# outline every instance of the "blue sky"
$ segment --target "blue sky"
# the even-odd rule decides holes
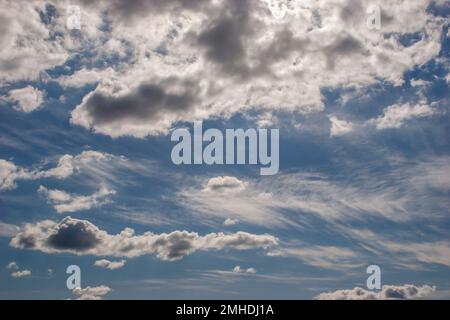
[[[125,299],[275,299],[352,298],[357,286],[366,289],[366,266],[379,265],[382,283],[406,298],[448,298],[450,294],[450,206],[449,37],[448,2],[420,0],[387,3],[372,1],[381,11],[380,29],[368,28],[366,6],[356,1],[279,2],[201,1],[153,1],[80,3],[80,29],[68,30],[68,4],[64,1],[1,1],[0,10],[0,65],[0,299],[51,299],[84,298]],[[255,165],[173,165],[170,132],[202,120],[204,128],[280,128],[280,171],[274,176],[261,176]],[[72,291],[66,288],[66,268],[71,264],[81,267],[81,292]],[[390,298],[387,287],[371,298]]]

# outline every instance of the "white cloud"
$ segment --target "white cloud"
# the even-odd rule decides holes
[[[29,80],[36,80],[42,71],[62,63],[68,58],[69,54],[65,49],[58,37],[53,41],[49,40],[51,31],[48,26],[42,23],[37,8],[44,8],[46,2],[35,2],[32,6],[28,3],[20,1],[10,1],[2,0],[0,4],[0,28],[3,32],[0,36],[0,43],[2,50],[0,50],[0,84],[8,81]]]
[[[336,88],[362,87],[382,81],[401,84],[404,72],[425,63],[439,54],[442,29],[445,19],[435,16],[427,8],[433,0],[413,0],[406,2],[388,2],[377,0],[370,3],[380,5],[384,17],[381,30],[369,30],[366,26],[368,5],[350,0],[300,3],[281,19],[273,14],[273,1],[253,1],[245,4],[223,0],[208,2],[187,1],[163,3],[159,1],[137,1],[132,8],[126,8],[118,1],[78,2],[81,9],[81,32],[70,32],[66,27],[67,1],[54,2],[50,5],[45,1],[35,0],[32,6],[22,1],[1,0],[0,13],[0,46],[0,83],[51,78],[44,71],[62,65],[77,54],[92,51],[90,55],[83,55],[81,69],[55,78],[63,87],[80,87],[87,83],[99,82],[98,86],[84,97],[82,101],[71,114],[71,123],[114,137],[126,135],[140,137],[167,133],[177,120],[188,121],[217,117],[222,118],[257,107],[263,115],[279,109],[303,113],[322,112],[324,107],[321,88]],[[409,46],[401,45],[400,36],[419,32],[420,40]],[[91,68],[107,61],[116,61],[102,68]],[[104,28],[104,12],[108,12],[108,29]],[[23,109],[32,110],[34,103]]]
[[[96,208],[106,204],[110,203],[109,196],[114,195],[116,192],[103,186],[100,190],[88,196],[78,196],[70,194],[60,190],[50,190],[45,187],[41,185],[38,190],[39,193],[43,195],[52,203],[54,208],[58,213],[73,212],[84,210],[88,210],[92,208]]]
[[[404,221],[423,216],[423,209],[419,204],[424,201],[430,201],[430,187],[446,191],[450,185],[449,175],[442,174],[450,161],[447,156],[439,159],[424,159],[413,164],[405,161],[403,166],[395,160],[391,172],[382,178],[375,177],[368,167],[352,170],[351,179],[344,181],[337,181],[326,175],[318,173],[292,172],[277,175],[277,180],[250,178],[245,180],[246,187],[242,190],[240,182],[233,184],[234,188],[217,189],[211,188],[204,189],[211,179],[202,182],[194,179],[185,185],[177,195],[176,200],[179,205],[189,208],[194,216],[200,216],[208,222],[216,222],[232,217],[242,222],[272,228],[277,228],[289,226],[303,228],[311,214],[332,223],[361,219],[361,215],[385,218],[394,221]],[[403,189],[409,192],[399,192],[399,181]],[[228,192],[236,189],[240,192]]]
[[[406,284],[401,286],[388,285],[384,285],[381,291],[369,291],[358,287],[348,290],[339,290],[332,292],[321,293],[315,298],[321,300],[384,300],[415,299],[424,298],[436,290],[435,288],[427,285],[421,286]]]
[[[96,164],[114,159],[124,160],[119,157],[116,158],[110,154],[94,151],[84,151],[78,155],[74,156],[67,154],[60,157],[56,167],[45,170],[33,169],[26,169],[15,165],[13,162],[2,159],[0,159],[0,190],[8,190],[16,188],[16,180],[34,180],[44,178],[50,178],[63,179],[69,177],[74,173],[84,170],[89,171],[93,174],[98,172]]]
[[[76,300],[100,300],[107,294],[112,290],[107,286],[103,285],[100,286],[95,287],[77,288],[73,289],[73,293],[78,296]]]
[[[229,218],[227,218],[223,223],[224,226],[231,226],[236,225],[239,221],[240,220]]]
[[[233,273],[243,273],[254,274],[256,273],[256,269],[252,267],[246,269],[242,269],[239,265],[233,268]]]
[[[29,270],[20,270],[18,271],[13,272],[12,271],[11,276],[15,278],[20,278],[24,277],[29,276],[31,275],[31,271]]]
[[[450,242],[446,241],[426,242],[421,243],[417,242],[401,243],[390,241],[386,241],[380,240],[379,242],[381,246],[391,252],[406,253],[415,256],[417,260],[424,263],[437,264],[446,265],[444,266],[450,267]]]
[[[134,229],[127,228],[118,234],[111,235],[86,220],[80,220],[67,217],[58,223],[50,220],[41,221],[34,224],[26,224],[18,234],[11,240],[10,245],[15,248],[39,250],[48,253],[67,252],[80,255],[89,255],[123,257],[131,258],[148,254],[155,254],[160,260],[178,260],[196,251],[231,249],[238,250],[265,249],[278,244],[278,239],[268,234],[257,235],[245,232],[226,233],[211,233],[201,236],[194,232],[182,231],[174,231],[170,233],[155,234],[148,231],[142,235],[134,235]]]
[[[2,50],[0,50],[0,83],[19,81],[38,80],[49,76],[44,71],[63,64],[76,53],[91,45],[101,47],[103,32],[101,28],[102,18],[100,12],[94,12],[87,10],[82,10],[81,21],[81,32],[75,34],[66,28],[67,11],[68,1],[56,1],[51,4],[42,0],[34,0],[31,6],[27,1],[18,1],[0,0],[0,7],[0,43]]]
[[[239,178],[228,176],[218,176],[208,180],[205,185],[203,191],[212,192],[222,193],[235,192],[239,192],[245,190],[247,183],[238,179]]]
[[[291,257],[299,259],[305,264],[326,269],[349,269],[361,266],[356,263],[357,254],[353,251],[349,249],[332,246],[322,246],[300,245],[300,247],[288,247],[276,250],[269,251],[268,255],[272,256]]]
[[[421,118],[430,116],[438,112],[437,110],[425,104],[421,104],[413,105],[409,103],[404,104],[396,104],[386,108],[384,111],[383,115],[378,118],[374,121],[377,129],[381,130],[384,129],[395,128],[399,128],[404,125],[406,121],[416,118]]]
[[[12,270],[16,270],[11,273],[11,276],[15,278],[19,278],[29,276],[31,275],[31,271],[29,270],[23,269],[25,270],[19,270],[19,266],[18,265],[14,260],[7,265],[7,269]]]
[[[333,117],[329,117],[330,123],[331,121],[330,136],[332,137],[344,135],[352,131],[353,131],[353,125],[349,122],[342,120],[341,120],[336,117],[332,116]]]
[[[26,87],[9,91],[8,98],[15,103],[17,103],[16,109],[23,112],[28,113],[33,111],[39,107],[42,104],[44,95],[43,92],[38,89],[31,86]]]
[[[29,173],[22,169],[17,167],[14,163],[0,158],[0,190],[7,190],[14,189],[16,186],[15,181],[19,179],[25,179],[29,177]]]
[[[421,79],[411,79],[411,86],[414,87],[419,87],[428,86],[432,84],[430,81],[428,81]]]
[[[0,221],[0,237],[11,237],[15,235],[19,230],[19,227],[15,225],[11,224],[8,224]]]
[[[398,85],[403,83],[403,73],[425,63],[439,54],[443,20],[426,10],[432,0],[416,0],[405,2],[391,2],[375,1],[370,4],[379,4],[384,17],[381,30],[369,30],[366,26],[367,4],[347,0],[336,2],[316,1],[298,6],[294,14],[288,14],[282,19],[275,18],[264,1],[255,1],[239,5],[220,0],[200,5],[196,2],[155,3],[137,2],[135,7],[126,10],[115,2],[99,2],[87,4],[86,11],[99,15],[108,8],[111,30],[110,49],[121,53],[125,42],[132,50],[132,63],[126,62],[107,72],[100,70],[82,70],[79,78],[101,79],[95,90],[88,94],[72,113],[71,122],[97,132],[115,137],[125,135],[140,137],[167,133],[176,121],[189,121],[214,117],[226,118],[238,112],[245,112],[254,105],[263,113],[281,109],[303,113],[320,112],[324,109],[321,88],[363,87],[384,80]],[[421,39],[408,47],[401,44],[400,35],[420,32]],[[68,81],[65,76],[61,78],[63,84]]]
[[[58,82],[61,86],[66,87],[72,87],[77,88],[82,87],[85,85],[95,83],[100,81],[104,78],[111,77],[114,73],[113,68],[101,69],[89,69],[83,68],[68,76],[63,76],[58,78]]]
[[[108,269],[113,270],[121,268],[125,265],[126,261],[127,260],[115,261],[110,261],[106,259],[103,259],[95,261],[94,266]]]

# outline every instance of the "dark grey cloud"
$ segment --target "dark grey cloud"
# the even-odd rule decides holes
[[[155,246],[164,250],[158,250],[159,254],[167,258],[167,260],[177,260],[189,254],[195,250],[194,242],[195,236],[186,232],[175,232],[177,233],[172,233],[166,237],[161,238],[155,241]]]
[[[48,239],[48,245],[56,249],[61,250],[67,250],[84,251],[93,248],[100,243],[100,239],[98,238],[96,233],[96,229],[91,227],[83,221],[79,220],[64,220],[64,223],[59,224],[55,231]]]
[[[87,111],[92,119],[94,124],[101,124],[118,122],[130,120],[138,122],[158,119],[161,115],[179,113],[189,110],[194,104],[195,98],[192,92],[186,92],[182,94],[176,94],[168,93],[163,87],[151,84],[142,84],[136,89],[125,96],[117,97],[108,96],[100,92],[96,92],[90,96],[86,104]]]
[[[222,67],[222,71],[229,73],[246,74],[249,70],[245,63],[246,52],[245,51],[244,39],[249,31],[248,18],[246,15],[239,14],[235,16],[226,17],[215,22],[200,34],[198,38],[199,44],[207,48],[206,56],[214,62],[218,64]]]
[[[350,35],[345,35],[335,40],[332,44],[328,46],[323,49],[323,53],[325,56],[327,61],[327,65],[328,69],[334,69],[336,63],[336,59],[339,59],[343,57],[350,57],[359,54],[363,54],[363,44],[357,39]]]
[[[248,45],[255,34],[255,29],[263,27],[263,23],[254,16],[251,19],[248,13],[249,7],[245,10],[241,9],[215,20],[204,28],[198,36],[198,42],[200,46],[206,48],[206,57],[220,67],[221,74],[223,74],[240,77],[247,81],[249,77],[264,76],[272,76],[273,74],[271,67],[274,63],[284,60],[294,52],[301,56],[309,42],[307,38],[301,38],[295,37],[294,33],[287,28],[276,31],[272,42],[260,48],[256,58],[250,61],[249,50],[255,49]]]

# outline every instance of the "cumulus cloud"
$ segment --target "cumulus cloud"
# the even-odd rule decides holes
[[[0,83],[53,78],[64,87],[79,87],[94,82],[99,84],[87,94],[71,114],[71,122],[97,132],[115,137],[124,135],[142,137],[167,133],[176,122],[228,116],[255,108],[264,113],[280,109],[302,113],[321,112],[324,108],[321,90],[325,88],[343,88],[367,86],[381,81],[402,84],[404,72],[427,62],[439,54],[442,28],[445,21],[427,10],[433,0],[418,0],[386,3],[380,0],[370,2],[380,6],[383,18],[380,31],[367,29],[367,5],[352,0],[304,2],[290,1],[283,4],[268,0],[247,2],[235,1],[172,1],[164,5],[159,1],[134,1],[132,5],[125,6],[119,1],[79,2],[81,31],[70,31],[66,26],[68,1],[60,1],[50,4],[45,1],[35,0],[31,6],[23,1],[1,0],[0,21],[0,45]],[[45,71],[57,66],[61,66],[77,53],[84,56],[79,69],[62,74],[49,76]],[[27,87],[25,102],[20,104],[22,110],[31,111],[38,104],[40,95],[35,89]],[[411,45],[401,43],[401,36],[416,33],[420,39]],[[287,14],[279,15],[280,9]]]
[[[428,81],[421,79],[411,79],[411,81],[410,82],[412,87],[421,87],[428,86],[432,84],[430,81]]]
[[[106,259],[103,259],[95,261],[94,266],[98,267],[105,268],[112,270],[119,269],[123,267],[125,265],[126,261],[127,260],[115,261],[110,261]]]
[[[247,187],[247,183],[238,179],[238,178],[230,176],[218,176],[220,177],[215,177],[208,180],[205,185],[203,190],[206,191],[222,193],[243,191]]]
[[[233,268],[233,273],[245,273],[252,274],[256,273],[256,269],[252,267],[246,269],[242,269],[239,265]]]
[[[45,10],[45,2],[36,2],[32,5],[22,1],[12,1],[2,0],[0,4],[0,44],[2,49],[0,51],[0,84],[7,81],[28,80],[33,80],[38,78],[41,72],[51,67],[62,63],[67,59],[69,55],[60,39],[50,40],[51,36],[51,31],[48,25],[42,23],[37,7]]]
[[[77,300],[100,300],[107,294],[112,290],[108,286],[102,285],[100,286],[95,287],[77,288],[73,289],[73,293],[77,296]]]
[[[388,285],[384,285],[380,291],[370,291],[357,287],[347,290],[339,290],[332,292],[321,293],[315,298],[321,300],[386,300],[415,299],[424,298],[436,290],[436,288],[428,285],[419,286],[408,284],[400,286]]]
[[[100,190],[88,196],[78,196],[71,194],[65,192],[60,190],[50,190],[45,187],[41,185],[37,191],[44,196],[52,203],[55,210],[59,213],[70,212],[74,212],[99,207],[106,204],[110,202],[109,196],[114,195],[115,191],[103,186]]]
[[[110,234],[86,220],[81,220],[67,217],[59,222],[47,220],[41,221],[34,224],[26,224],[21,231],[11,239],[10,245],[16,248],[37,250],[48,253],[54,253],[67,252],[79,255],[89,255],[123,257],[131,258],[147,254],[155,254],[160,260],[178,260],[198,250],[210,250],[233,249],[237,250],[264,249],[277,245],[278,239],[268,234],[257,235],[245,232],[226,233],[211,233],[201,236],[194,232],[182,231],[174,231],[170,233],[155,234],[148,231],[142,235],[134,235],[134,229],[127,228],[118,234]]]
[[[353,130],[353,126],[351,123],[344,120],[341,120],[336,117],[332,116],[334,117],[329,117],[330,123],[331,121],[330,136],[334,137],[347,134]]]
[[[376,119],[375,122],[376,128],[380,130],[384,129],[395,128],[399,128],[404,125],[406,121],[416,118],[421,118],[430,116],[438,112],[437,110],[425,104],[421,104],[413,105],[409,103],[404,104],[396,104],[386,108],[384,111],[383,115]]]
[[[12,270],[16,270],[11,273],[11,274],[12,277],[16,278],[20,278],[28,276],[32,275],[30,270],[23,269],[25,270],[19,270],[19,266],[18,265],[14,260],[7,265],[7,269]]]
[[[19,270],[11,273],[11,276],[15,278],[20,278],[28,276],[32,275],[31,274],[31,272],[32,271],[24,269],[26,270]]]
[[[34,111],[36,109],[42,104],[44,93],[38,89],[31,86],[28,86],[23,88],[11,90],[8,95],[9,100],[16,104],[16,110],[21,111],[27,113]]]
[[[56,166],[52,168],[44,170],[40,169],[27,169],[16,165],[11,161],[0,159],[0,190],[8,190],[16,188],[16,180],[34,180],[44,178],[49,178],[64,179],[81,170],[90,170],[95,172],[96,163],[112,160],[115,157],[109,154],[96,151],[83,151],[83,152],[75,156],[67,154],[60,157]]]
[[[226,117],[255,107],[263,113],[281,109],[301,113],[322,112],[324,107],[321,89],[326,88],[340,88],[361,87],[384,81],[399,85],[403,83],[403,73],[425,63],[439,54],[443,20],[426,10],[433,0],[417,0],[405,2],[370,2],[380,6],[383,18],[380,31],[367,28],[368,5],[350,0],[328,2],[324,1],[285,3],[285,8],[292,6],[282,18],[274,13],[275,2],[271,1],[179,1],[163,4],[159,1],[135,1],[130,8],[116,2],[99,1],[95,3],[84,3],[82,9],[100,17],[107,10],[111,32],[107,41],[110,49],[120,53],[129,49],[131,61],[103,69],[85,69],[80,72],[80,82],[63,75],[60,80],[63,85],[71,82],[78,86],[95,79],[100,84],[86,96],[71,114],[71,123],[114,137],[126,135],[142,138],[148,135],[166,134],[177,121],[190,121],[216,117]],[[403,45],[401,36],[418,33],[421,39],[410,45]]]
[[[19,168],[13,163],[4,159],[0,159],[0,190],[8,190],[16,187],[15,181],[21,179],[26,179],[30,176],[28,172],[21,168]]]
[[[223,223],[224,226],[231,226],[236,225],[239,221],[237,219],[227,218]]]
[[[91,45],[102,47],[102,38],[105,34],[105,30],[101,28],[103,21],[102,16],[96,11],[82,10],[80,22],[82,32],[75,32],[66,28],[66,21],[68,17],[67,11],[68,5],[74,4],[67,1],[55,1],[51,4],[43,0],[36,0],[31,4],[26,1],[20,1],[0,0],[0,43],[1,47],[0,54],[0,84],[17,81],[28,81],[48,79],[47,70],[63,64],[76,52],[80,52],[85,48]]]

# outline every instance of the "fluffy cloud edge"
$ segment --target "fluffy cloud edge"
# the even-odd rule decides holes
[[[194,232],[182,231],[176,231],[158,234],[147,232],[141,235],[135,235],[133,229],[129,228],[124,229],[121,233],[112,235],[103,230],[86,220],[75,219],[68,216],[59,222],[45,220],[32,224],[25,224],[19,233],[11,239],[10,244],[13,248],[38,250],[47,253],[59,253],[66,252],[79,255],[86,255],[120,257],[131,258],[149,254],[153,254],[161,260],[172,261],[179,260],[196,251],[231,249],[239,250],[266,249],[277,245],[279,240],[274,236],[267,234],[257,235],[241,231],[233,233],[210,233],[202,236]]]
[[[391,285],[384,285],[380,291],[371,291],[358,287],[352,289],[342,290],[337,290],[333,292],[329,292],[321,293],[314,298],[318,300],[392,300],[415,299],[425,298],[435,291],[437,287],[428,285],[418,286],[410,284],[400,285],[401,286]]]

